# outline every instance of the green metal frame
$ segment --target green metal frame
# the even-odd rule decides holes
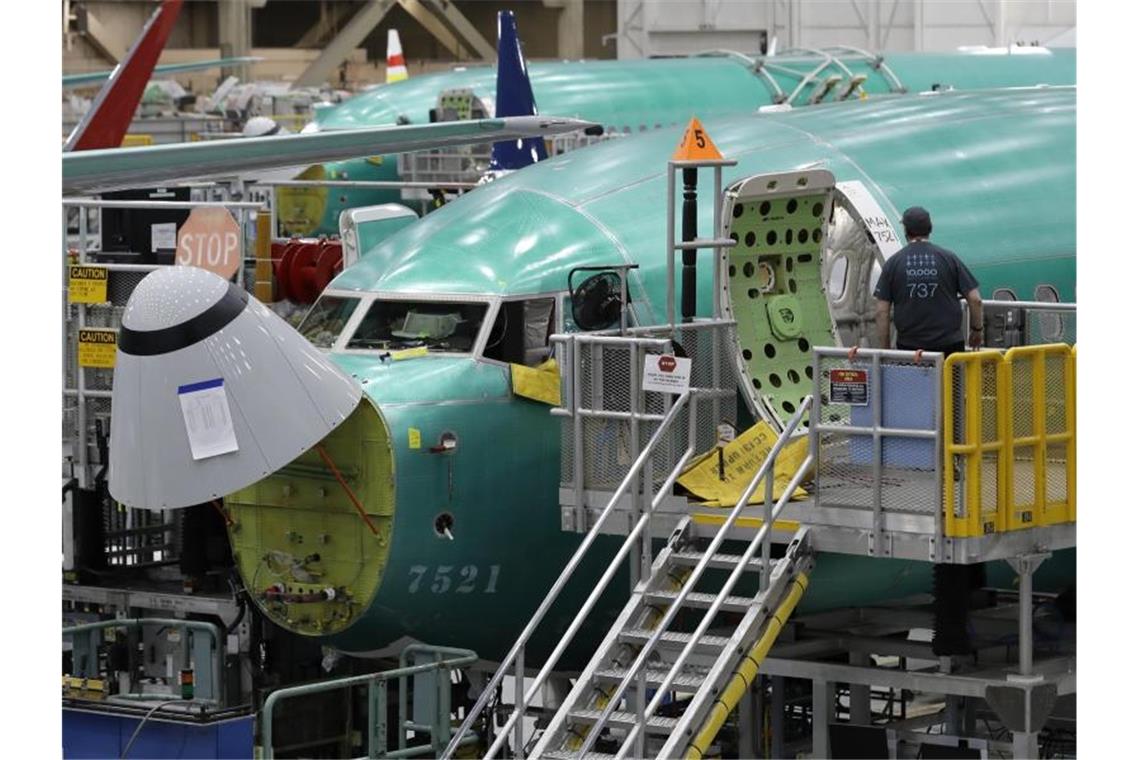
[[[273,713],[277,703],[285,699],[368,684],[368,721],[367,736],[368,758],[395,757],[409,757],[428,754],[439,756],[451,738],[450,719],[450,679],[439,675],[475,662],[478,657],[473,650],[417,644],[404,647],[399,657],[399,667],[391,670],[278,689],[267,696],[261,712],[262,758],[273,758]],[[435,709],[436,717],[432,726],[411,725],[406,719],[406,677],[431,672],[437,675]],[[387,749],[387,681],[398,679],[400,694],[399,719],[402,727],[430,731],[432,739],[429,744],[406,747],[405,731],[401,729],[398,748],[390,753]],[[416,665],[407,665],[409,658],[417,653],[433,655],[433,662]],[[469,741],[475,741],[478,737],[471,737]]]

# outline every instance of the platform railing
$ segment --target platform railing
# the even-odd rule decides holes
[[[819,403],[813,408],[810,427],[812,455],[817,464],[815,505],[820,522],[827,523],[827,510],[861,511],[870,518],[863,526],[870,530],[869,555],[880,556],[885,553],[884,537],[887,513],[904,514],[911,520],[919,520],[934,534],[936,547],[941,542],[941,521],[937,518],[942,492],[943,461],[940,452],[943,425],[942,354],[878,349],[859,349],[853,360],[848,348],[815,347],[813,361],[813,384]],[[896,474],[911,481],[925,471],[929,484],[915,489],[888,488]],[[893,395],[888,410],[884,392],[887,376],[891,375]]]
[[[646,357],[674,352],[674,345],[692,361],[690,386],[701,391],[701,400],[692,410],[698,417],[697,447],[704,450],[716,445],[716,427],[728,415],[735,418],[735,374],[727,344],[735,322],[728,320],[702,320],[673,326],[627,327],[623,337],[615,330],[551,336],[561,370],[564,406],[552,411],[563,419],[562,485],[574,493],[573,530],[586,531],[586,494],[590,491],[611,491],[625,474],[625,464],[637,456],[647,436],[659,425],[668,408],[670,395],[643,391],[641,383]],[[680,438],[663,442],[646,476],[659,483],[685,444]]]
[[[273,720],[276,707],[283,700],[357,686],[368,686],[367,720],[368,724],[366,739],[367,758],[394,757],[411,757],[421,755],[438,756],[450,734],[451,671],[474,663],[478,657],[472,650],[414,644],[403,649],[399,658],[399,667],[385,671],[283,688],[274,691],[266,699],[261,712],[262,758],[274,758]],[[406,678],[425,673],[435,673],[435,722],[431,726],[411,724],[406,720],[407,698]],[[387,683],[393,680],[399,681],[399,713],[398,748],[389,752],[387,748]],[[428,730],[432,738],[429,744],[406,747],[406,730]],[[415,654],[425,654],[434,657],[431,662],[412,665],[407,663]],[[457,741],[455,747],[475,741],[475,736],[465,742]]]
[[[659,620],[648,641],[643,645],[607,704],[578,749],[577,758],[583,758],[597,739],[634,679],[646,665],[650,656],[726,539],[734,524],[762,482],[772,484],[778,456],[791,439],[812,403],[812,397],[807,395],[728,515],[669,607]],[[772,525],[812,468],[813,460],[810,454],[801,464],[778,501],[773,506],[770,497],[766,499],[764,523],[756,533],[698,626],[673,664],[664,680],[631,729],[617,754],[618,758],[623,757],[633,748],[649,719],[654,715],[701,638],[705,634],[738,580],[762,546],[762,556],[770,558]],[[759,594],[768,588],[768,580],[766,571]]]
[[[1077,307],[1076,303],[1064,303],[1048,301],[1030,301],[986,299],[982,301],[986,346],[994,348],[1008,348],[1021,345],[1035,345],[1057,343],[1075,344]],[[963,335],[969,330],[970,313],[963,298],[962,303],[962,323]]]
[[[626,561],[632,549],[642,540],[655,509],[672,490],[673,485],[695,452],[695,414],[689,413],[689,445],[636,523],[535,677],[529,690],[524,691],[525,663],[525,646],[578,568],[610,515],[626,492],[636,488],[647,464],[683,409],[689,408],[699,391],[688,390],[678,396],[645,447],[641,451],[604,508],[500,665],[442,755],[446,758],[454,756],[460,742],[505,676],[512,668],[515,681],[515,707],[484,757],[495,757],[514,728],[516,758],[522,756],[524,747],[522,719],[529,705],[541,691],[546,680],[609,584]],[[597,341],[598,336],[574,335],[569,337],[571,344],[584,340]],[[612,340],[627,341],[632,339],[617,338]]]
[[[944,489],[945,533],[951,537],[975,537],[996,533],[1076,521],[1076,349],[1063,343],[1013,347],[1004,353],[994,350],[951,355],[947,360],[942,380],[944,404],[954,404],[956,425],[944,428],[944,470],[964,473],[965,487],[960,489],[948,480]]]
[[[816,347],[813,369],[815,391],[820,399],[810,425],[813,455],[818,463],[813,523],[852,525],[850,519],[836,521],[836,510],[868,514],[856,522],[870,533],[869,555],[889,554],[887,518],[905,518],[906,531],[930,534],[938,547],[944,538],[969,538],[1076,521],[1076,449],[1075,348],[1061,343],[953,353],[945,359],[938,353],[859,349],[853,361],[848,349]]]

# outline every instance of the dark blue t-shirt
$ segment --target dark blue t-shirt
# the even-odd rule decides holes
[[[926,241],[917,241],[909,244],[886,261],[874,293],[877,299],[892,302],[898,345],[934,349],[962,341],[962,315],[959,299],[978,286],[976,279],[954,253]]]

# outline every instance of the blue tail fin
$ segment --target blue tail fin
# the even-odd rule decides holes
[[[498,26],[499,30],[495,117],[537,115],[537,108],[518,36],[514,14],[510,11],[499,11],[498,16]],[[544,159],[547,155],[543,139],[537,137],[494,143],[492,151],[491,170],[510,170],[519,169]]]

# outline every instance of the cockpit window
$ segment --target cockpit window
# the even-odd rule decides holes
[[[347,346],[348,349],[403,349],[423,346],[434,352],[470,352],[473,348],[487,309],[485,303],[451,303],[376,299],[372,304]]]
[[[317,348],[331,348],[334,344],[359,303],[359,298],[326,295],[320,297],[310,310],[301,324],[299,332]]]

